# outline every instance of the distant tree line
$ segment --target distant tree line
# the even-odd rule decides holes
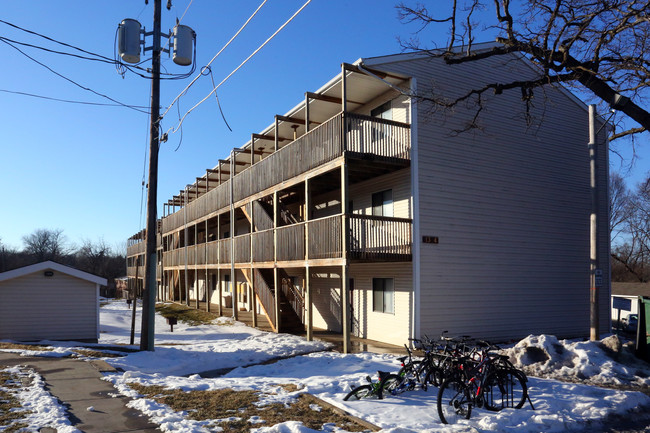
[[[650,176],[630,190],[626,185],[622,177],[616,173],[612,173],[610,177],[610,238],[612,242],[611,262],[612,266],[612,280],[624,282],[650,282]]]
[[[5,245],[0,237],[0,272],[6,271],[49,260],[108,279],[108,286],[103,295],[113,296],[115,278],[125,276],[126,270],[126,246],[119,245],[111,247],[102,239],[95,241],[87,239],[83,240],[80,247],[70,244],[61,229],[37,229],[32,233],[22,237],[23,245],[22,250]]]

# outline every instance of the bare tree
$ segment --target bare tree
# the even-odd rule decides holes
[[[632,205],[630,193],[622,176],[615,172],[611,172],[609,178],[609,221],[610,239],[613,243],[620,234],[626,230],[626,225],[631,214],[631,205]]]
[[[100,239],[94,243],[88,239],[84,239],[81,246],[76,252],[78,266],[88,272],[97,275],[104,275],[106,264],[109,258],[112,254],[110,248],[103,239]]]
[[[61,229],[52,230],[50,229],[38,229],[29,235],[23,236],[24,252],[32,256],[35,260],[39,262],[47,260],[51,260],[56,261],[64,257],[69,251],[66,239]]]
[[[454,0],[450,2],[432,2],[432,10],[419,3],[412,7],[401,2],[397,7],[402,22],[418,23],[422,26],[415,37],[401,42],[404,49],[429,49],[430,55],[444,58],[448,64],[470,62],[510,53],[520,53],[538,66],[536,76],[518,81],[490,82],[451,101],[423,95],[416,96],[450,107],[473,98],[480,102],[483,94],[499,94],[508,89],[521,89],[522,99],[528,104],[533,98],[535,89],[549,84],[564,83],[590,91],[602,105],[618,110],[610,140],[650,130],[650,113],[642,106],[650,94],[650,0],[529,0],[515,3],[508,0]],[[425,47],[419,41],[419,37],[431,26],[436,27],[441,25],[447,27],[449,36],[444,47]],[[497,33],[497,44],[487,49],[473,50],[477,35],[482,29]],[[634,121],[638,125],[630,125],[626,118]]]
[[[625,241],[622,245],[618,245],[612,252],[612,257],[617,265],[623,267],[622,271],[616,273],[625,278],[625,274],[632,276],[639,282],[646,282],[650,280],[650,176],[644,181],[638,185],[634,194],[629,195],[627,199],[627,208],[621,223],[622,230],[625,236]]]

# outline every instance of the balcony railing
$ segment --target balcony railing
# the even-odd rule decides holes
[[[355,154],[370,154],[387,159],[401,160],[410,159],[410,125],[398,122],[351,113],[340,113],[301,137],[239,173],[233,177],[233,201],[237,202],[307,172],[339,157],[346,151]],[[225,208],[231,204],[230,179],[194,200],[178,211],[162,219],[162,232],[166,233],[211,213]],[[345,125],[346,141],[342,140],[343,125]]]
[[[386,261],[411,261],[412,219],[358,215],[348,215],[344,218],[341,214],[283,227],[277,229],[277,262],[342,258],[342,245],[343,221],[345,220],[349,230],[347,239],[348,257],[353,260]],[[235,263],[266,262],[274,262],[274,229],[236,236],[234,240],[226,239],[190,246],[165,252],[163,256],[164,267],[177,266],[192,265],[231,264],[231,241],[235,245]],[[307,240],[305,236],[306,227],[309,235]],[[251,235],[254,249],[251,251]],[[309,249],[307,257],[305,248]]]
[[[411,232],[412,220],[408,219],[359,215],[352,215],[349,219],[350,228],[349,249],[349,255],[351,259],[374,260],[398,260],[411,255],[412,236]]]

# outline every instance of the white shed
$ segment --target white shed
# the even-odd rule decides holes
[[[97,341],[99,337],[99,287],[108,283],[106,279],[66,266],[51,261],[47,261],[1,273],[0,274],[0,339],[7,339],[23,341],[56,340]]]

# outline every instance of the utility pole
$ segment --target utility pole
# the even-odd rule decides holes
[[[144,47],[144,52],[152,50],[150,123],[149,170],[149,179],[147,187],[147,214],[145,234],[145,253],[143,283],[143,308],[140,350],[154,351],[155,321],[155,305],[157,294],[157,202],[158,160],[160,140],[160,79],[161,53],[171,51],[161,47],[161,37],[173,38],[173,62],[182,66],[192,65],[196,60],[192,55],[192,45],[196,46],[195,32],[187,26],[180,25],[178,21],[172,33],[162,35],[161,30],[161,0],[154,0],[153,32],[145,32],[139,22],[133,19],[124,19],[118,28],[118,49],[121,59],[128,63],[136,64],[140,62],[140,50],[146,36],[153,36],[153,42],[150,48]],[[171,9],[171,0],[167,1],[167,9]]]
[[[154,351],[155,322],[155,305],[157,289],[156,275],[157,271],[157,244],[156,240],[157,226],[157,194],[158,172],[159,137],[160,73],[161,39],[161,0],[154,0],[153,39],[150,129],[149,164],[149,179],[147,191],[147,218],[145,238],[146,245],[145,256],[144,288],[141,339],[140,350]]]

